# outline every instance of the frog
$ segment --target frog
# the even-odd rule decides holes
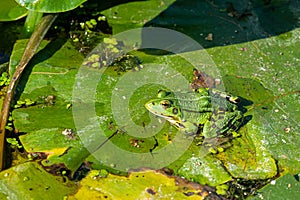
[[[196,91],[178,92],[172,92],[165,90],[159,90],[156,98],[149,100],[145,105],[146,109],[156,116],[166,119],[180,131],[188,135],[200,135],[207,139],[217,138],[236,137],[238,136],[237,131],[243,123],[243,113],[238,108],[239,97],[230,94],[216,89],[208,88],[200,88]]]

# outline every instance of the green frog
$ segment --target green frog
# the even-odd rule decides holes
[[[181,92],[176,93],[163,90],[159,91],[156,99],[152,99],[145,104],[145,107],[152,113],[167,120],[179,130],[189,135],[194,135],[199,134],[207,139],[224,137],[225,138],[231,136],[236,137],[236,132],[243,120],[243,116],[242,112],[238,110],[236,105],[239,100],[239,98],[217,90],[216,89],[200,88],[195,92]]]

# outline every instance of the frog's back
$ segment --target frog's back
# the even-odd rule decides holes
[[[174,93],[174,98],[178,107],[180,108],[182,116],[180,117],[185,121],[189,121],[195,124],[202,124],[206,122],[210,117],[213,109],[212,110],[211,100],[209,95],[205,95],[193,92],[186,92],[184,93]]]

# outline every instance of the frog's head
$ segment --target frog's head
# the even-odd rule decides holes
[[[173,97],[172,93],[168,92],[161,90],[163,91],[159,91],[157,98],[158,99],[153,99],[149,101],[145,104],[146,109],[148,110],[155,115],[163,118],[167,120],[172,124],[173,124],[179,128],[181,120],[181,111],[178,105],[176,105],[176,101]]]

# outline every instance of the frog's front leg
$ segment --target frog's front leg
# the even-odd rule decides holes
[[[196,134],[198,130],[198,125],[188,121],[184,121],[180,122],[176,122],[174,125],[179,129],[177,130],[184,132],[186,135],[191,136],[197,135]]]

